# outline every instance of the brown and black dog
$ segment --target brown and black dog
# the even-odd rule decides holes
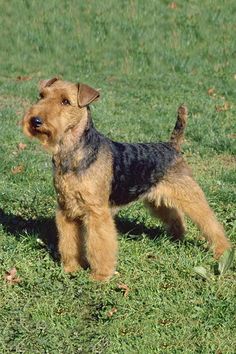
[[[94,279],[99,280],[109,279],[115,271],[117,256],[117,234],[113,216],[120,207],[138,199],[143,200],[153,213],[157,217],[166,225],[169,233],[176,239],[182,238],[185,231],[183,215],[189,216],[198,226],[212,246],[216,259],[232,246],[225,236],[223,228],[216,218],[206,200],[203,192],[192,176],[191,170],[183,159],[180,149],[187,118],[187,108],[181,105],[178,111],[177,121],[169,142],[131,144],[115,142],[105,137],[94,128],[89,107],[92,102],[98,99],[100,95],[98,91],[82,83],[77,84],[55,79],[40,82],[40,100],[29,109],[23,120],[23,129],[25,134],[39,139],[46,149],[51,150],[53,157],[54,181],[58,202],[58,209],[56,213],[56,220],[59,236],[59,249],[65,272],[75,272],[79,266],[85,267],[89,265]]]

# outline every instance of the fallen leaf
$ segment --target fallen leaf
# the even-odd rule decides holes
[[[162,319],[158,321],[159,324],[163,326],[167,326],[173,323],[173,321],[168,319]]]
[[[202,266],[198,266],[193,268],[196,273],[204,279],[206,280],[210,280],[210,278],[208,274],[207,275],[207,270],[203,267]]]
[[[117,285],[118,289],[124,290],[124,297],[127,297],[129,293],[130,290],[129,287],[125,284],[122,283]]]
[[[11,170],[12,173],[14,174],[18,174],[23,172],[24,168],[24,166],[22,165],[18,165],[20,166],[13,167]]]
[[[215,354],[223,354],[223,352],[219,349],[218,349]]]
[[[226,136],[229,138],[235,139],[236,137],[236,133],[233,133]]]
[[[169,4],[168,7],[168,8],[172,9],[176,9],[177,7],[177,6],[176,2],[173,2]]]
[[[216,91],[215,88],[209,88],[207,92],[209,96],[215,96],[216,95]]]
[[[117,312],[117,308],[113,307],[110,311],[108,311],[107,315],[108,317],[112,317],[114,313],[115,314]]]
[[[151,260],[157,260],[157,256],[155,254],[149,253],[148,255],[147,253],[147,258]]]
[[[219,263],[218,270],[219,268],[220,275],[222,275],[226,273],[226,272],[231,266],[234,260],[235,256],[235,251],[232,247],[231,249],[226,250],[220,258]]]
[[[165,290],[171,289],[173,286],[173,284],[169,283],[162,283],[164,284],[160,284],[160,287]]]
[[[222,112],[226,111],[230,109],[230,103],[229,102],[225,102],[224,104],[220,106],[216,106],[216,111],[218,112]]]
[[[106,80],[109,82],[112,82],[118,79],[117,78],[116,76],[108,76]]]
[[[17,271],[15,267],[10,270],[11,271],[6,271],[5,275],[4,276],[5,281],[10,284],[13,285],[18,284],[21,280],[20,278],[16,276]]]
[[[28,81],[32,79],[30,76],[17,76],[16,80],[19,81]]]
[[[23,143],[20,142],[18,145],[18,150],[22,151],[26,149],[27,145]]]

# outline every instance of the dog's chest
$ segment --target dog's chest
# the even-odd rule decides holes
[[[83,160],[79,160],[83,162],[76,165],[76,160],[70,162],[70,166],[66,163],[70,167],[65,170],[65,160],[63,160],[61,156],[54,156],[53,162],[54,185],[57,195],[57,200],[60,208],[64,210],[69,217],[74,218],[80,218],[92,211],[95,211],[108,204],[109,193],[111,182],[110,178],[111,160],[108,164],[110,169],[106,171],[105,166],[108,160],[111,159],[108,155],[105,160],[105,165],[102,165],[102,159],[97,159],[95,163],[89,164],[89,168],[84,168]]]
[[[69,171],[65,173],[63,165],[62,166],[58,158],[54,158],[53,163],[53,173],[54,185],[57,195],[57,200],[59,205],[63,210],[67,212],[70,217],[79,217],[83,215],[85,211],[85,202],[83,194],[83,189],[82,185],[81,180],[73,171]]]

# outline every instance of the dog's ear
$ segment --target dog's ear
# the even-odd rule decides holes
[[[45,87],[49,87],[50,86],[59,79],[56,77],[53,78],[48,80],[41,80],[39,83],[39,90],[41,90],[45,88]]]
[[[99,91],[96,90],[89,86],[85,84],[79,83],[78,86],[78,103],[81,108],[87,106],[91,103],[96,100],[100,97],[100,95]]]

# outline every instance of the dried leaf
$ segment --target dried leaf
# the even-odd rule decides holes
[[[129,287],[125,284],[122,283],[117,285],[118,289],[120,289],[124,291],[124,297],[127,297],[129,293],[130,290]]]
[[[11,170],[12,173],[14,174],[18,174],[23,172],[24,168],[24,166],[22,165],[18,165],[20,166],[13,167]]]
[[[209,88],[207,92],[209,96],[215,96],[216,95],[216,91],[215,88]]]
[[[216,111],[218,112],[222,112],[226,111],[230,109],[230,103],[229,102],[225,102],[224,104],[220,106],[216,106]]]
[[[18,81],[28,81],[32,79],[32,77],[26,76],[19,76],[15,79]]]
[[[159,324],[163,326],[167,326],[172,324],[174,322],[172,320],[166,319],[162,319],[158,321]]]
[[[169,283],[162,283],[164,284],[160,284],[160,287],[165,290],[170,289],[173,287],[173,284]]]
[[[231,249],[226,250],[220,258],[219,263],[218,270],[219,268],[220,275],[222,275],[226,273],[226,272],[231,266],[234,260],[235,256],[235,251],[233,248]]]
[[[26,149],[27,145],[23,143],[20,142],[18,145],[18,150],[22,151]]]
[[[229,138],[235,139],[236,137],[236,133],[233,133],[226,136]]]
[[[148,255],[147,253],[147,258],[150,260],[157,260],[158,257],[154,254],[150,253]]]
[[[177,7],[177,6],[176,2],[171,2],[168,6],[168,8],[172,9],[176,9]]]
[[[20,278],[16,276],[17,271],[15,267],[10,270],[11,271],[6,271],[5,275],[4,276],[5,281],[10,284],[13,285],[18,284],[21,280]]]
[[[110,76],[106,78],[108,79],[105,79],[109,82],[112,82],[117,80],[117,77],[113,75]]]
[[[114,313],[115,314],[117,312],[117,308],[113,307],[110,311],[108,311],[107,315],[108,317],[112,317]]]

